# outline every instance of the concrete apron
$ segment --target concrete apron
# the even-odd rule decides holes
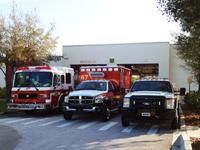
[[[184,118],[183,112],[181,106],[179,107],[180,109],[180,130],[175,130],[173,133],[173,138],[171,150],[192,150],[191,142],[189,136],[191,134],[188,134],[187,127],[185,124],[185,120],[184,122],[185,116]],[[182,100],[181,102],[183,102]]]

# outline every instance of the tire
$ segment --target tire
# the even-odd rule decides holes
[[[171,129],[174,130],[179,128],[179,124],[178,117],[175,117],[172,121],[171,125]]]
[[[127,127],[125,126],[129,126],[129,121],[123,116],[121,116],[121,120],[122,126]]]
[[[63,108],[64,96],[62,96],[59,102],[58,113],[63,113]]]
[[[64,113],[64,119],[67,120],[71,120],[72,118],[72,113]]]
[[[111,114],[111,112],[109,108],[107,107],[105,108],[104,108],[103,112],[102,116],[103,114],[102,118],[103,116],[103,121],[107,121],[110,120]]]
[[[176,112],[171,124],[171,129],[175,130],[176,129],[180,128],[180,121],[179,112],[177,109]]]

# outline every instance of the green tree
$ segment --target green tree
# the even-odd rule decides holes
[[[17,67],[21,66],[38,65],[42,65],[47,64],[50,60],[53,50],[55,47],[57,42],[57,38],[53,37],[52,33],[55,27],[51,26],[46,32],[41,26],[40,28],[39,20],[37,16],[33,14],[28,14],[18,15],[16,11],[16,6],[14,5],[9,17],[8,20],[5,20],[2,15],[0,18],[0,62],[1,70],[5,73],[6,86],[8,92],[8,96],[10,96],[10,92],[12,85],[12,81],[14,72]],[[5,72],[3,68],[1,67],[5,67]]]
[[[200,1],[198,0],[158,0],[159,6],[159,8],[163,13],[164,14],[168,16],[169,21],[175,21],[179,23],[183,33],[179,33],[175,35],[177,51],[178,51],[177,54],[180,58],[184,60],[186,65],[191,71],[193,73],[196,80],[198,84],[198,92],[200,92],[200,10]]]

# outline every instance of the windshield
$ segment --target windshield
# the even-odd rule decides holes
[[[76,90],[93,90],[106,91],[107,87],[106,86],[106,82],[98,82],[93,81],[89,82],[81,82],[76,88]]]
[[[15,76],[14,87],[51,87],[52,85],[52,73],[50,72],[18,72],[20,73],[16,73]]]
[[[132,93],[134,91],[161,91],[170,92],[171,94],[172,90],[171,85],[168,81],[138,81],[136,82],[135,82],[131,89]]]

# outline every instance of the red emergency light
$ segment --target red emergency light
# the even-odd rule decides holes
[[[30,68],[26,67],[20,67],[16,70],[28,70]]]
[[[49,66],[38,66],[34,69],[40,69],[49,70],[53,69]]]

